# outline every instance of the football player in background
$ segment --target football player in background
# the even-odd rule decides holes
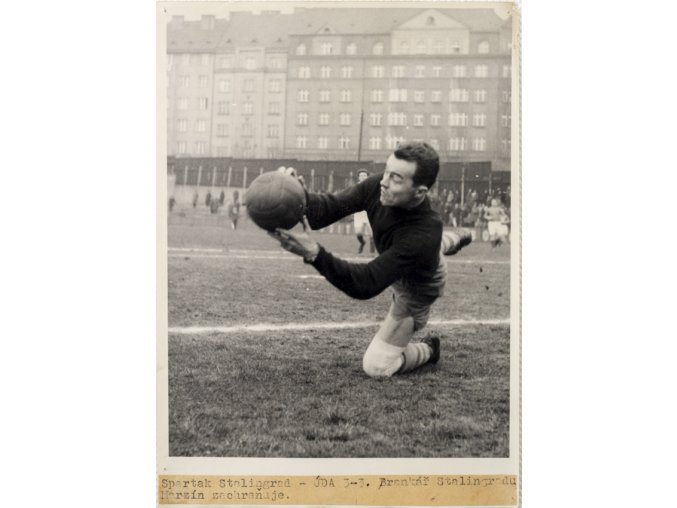
[[[365,245],[368,241],[370,248],[370,253],[375,253],[375,246],[371,226],[366,211],[363,210],[354,214],[353,218],[354,222],[355,233],[359,243],[358,254],[362,253]],[[366,169],[360,169],[357,174],[358,184],[365,180],[370,175]]]
[[[305,231],[296,233],[279,229],[270,234],[287,250],[302,257],[332,284],[349,296],[358,299],[370,299],[390,287],[392,291],[392,301],[389,311],[363,356],[363,369],[370,377],[389,377],[395,374],[408,372],[427,363],[436,364],[440,357],[440,337],[429,336],[418,342],[412,342],[414,333],[426,326],[432,305],[443,293],[447,277],[447,269],[443,254],[453,254],[472,241],[468,230],[456,230],[454,235],[443,233],[443,222],[431,207],[427,194],[436,180],[439,169],[439,156],[427,143],[414,142],[401,145],[388,157],[384,174],[370,176],[354,186],[336,194],[318,194],[307,192],[306,214],[304,218]],[[309,230],[322,228],[346,216],[365,210],[371,224],[378,255],[368,263],[350,263],[331,254],[310,236]]]

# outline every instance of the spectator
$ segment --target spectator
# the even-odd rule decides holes
[[[173,195],[169,199],[169,212],[171,213],[175,205],[176,201]]]
[[[211,200],[211,191],[208,190],[208,191],[205,198],[205,204],[208,208],[210,206]]]
[[[197,190],[197,188],[194,192],[192,202],[193,208],[196,208],[199,198],[199,194]]]
[[[222,189],[219,198],[219,205],[222,206],[224,205],[225,199],[225,193]]]

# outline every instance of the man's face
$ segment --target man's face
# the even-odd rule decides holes
[[[360,183],[368,178],[368,174],[364,172],[360,172],[359,174],[358,172],[358,183]]]
[[[391,206],[404,208],[408,208],[416,204],[421,199],[421,192],[418,187],[414,185],[413,178],[416,168],[416,163],[399,159],[392,153],[386,163],[385,173],[380,183],[381,189],[380,201],[385,206]]]

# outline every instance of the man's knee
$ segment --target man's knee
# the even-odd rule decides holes
[[[371,377],[390,377],[396,373],[400,368],[403,360],[402,355],[404,348],[388,344],[378,339],[374,339],[367,349],[363,357],[363,369],[366,374]]]

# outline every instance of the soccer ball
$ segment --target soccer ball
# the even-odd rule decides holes
[[[272,231],[277,228],[288,229],[292,228],[302,219],[306,204],[306,195],[301,183],[294,177],[279,171],[275,171],[262,174],[252,181],[245,195],[245,203],[248,214],[257,225],[265,230]]]

